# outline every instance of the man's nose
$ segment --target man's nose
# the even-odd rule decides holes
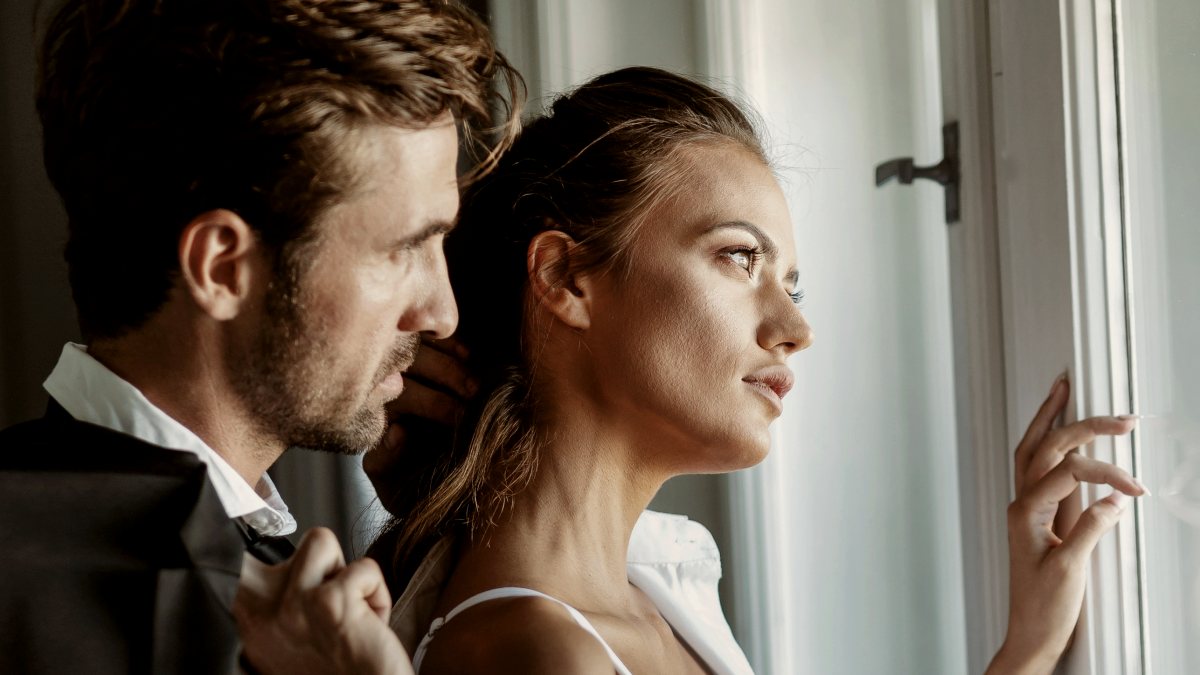
[[[440,248],[431,258],[428,271],[421,289],[418,290],[420,298],[409,311],[404,314],[398,327],[402,332],[419,332],[437,339],[443,339],[452,335],[456,329],[459,316],[447,270],[445,257]]]
[[[447,279],[443,289],[438,292],[435,299],[430,302],[429,316],[430,328],[423,331],[436,339],[442,339],[450,337],[456,330],[459,317],[457,306],[450,285]]]

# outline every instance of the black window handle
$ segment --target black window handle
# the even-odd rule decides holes
[[[945,187],[945,212],[947,223],[959,222],[959,183],[958,126],[957,122],[950,122],[943,127],[943,145],[944,157],[937,165],[924,167],[916,166],[912,158],[898,158],[889,160],[877,166],[875,172],[876,186],[882,186],[894,177],[903,185],[911,184],[915,179],[926,179],[933,180]]]

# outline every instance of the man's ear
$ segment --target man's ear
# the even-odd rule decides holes
[[[261,253],[257,238],[247,223],[234,212],[224,209],[217,209],[200,214],[186,225],[179,241],[179,258],[183,281],[190,296],[200,308],[214,319],[221,321],[229,320],[237,316],[250,296],[252,281],[261,268],[259,257]]]
[[[527,269],[535,301],[568,327],[578,330],[585,330],[590,327],[591,300],[589,279],[575,273],[572,257],[577,246],[576,242],[566,233],[556,230],[548,230],[539,233],[530,241],[527,251]]]

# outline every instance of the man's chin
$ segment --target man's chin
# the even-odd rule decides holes
[[[382,440],[387,428],[385,412],[382,405],[377,410],[365,411],[349,424],[341,425],[336,428],[312,429],[303,435],[301,442],[292,443],[293,446],[335,454],[354,456],[361,455],[378,446]]]

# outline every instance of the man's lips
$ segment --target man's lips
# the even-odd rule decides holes
[[[397,371],[390,374],[381,381],[377,387],[378,390],[384,393],[385,401],[391,401],[398,397],[402,393],[404,386],[404,379],[402,371]]]
[[[385,401],[392,401],[402,393],[404,386],[404,374],[413,364],[415,360],[415,352],[409,352],[401,357],[398,353],[395,358],[401,358],[401,363],[393,363],[394,369],[378,382],[375,388],[385,394]]]

